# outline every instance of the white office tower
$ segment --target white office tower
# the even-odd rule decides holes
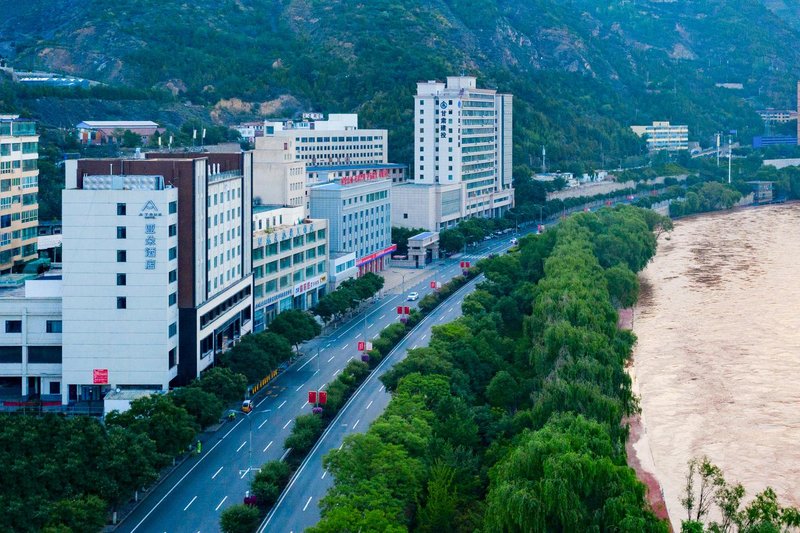
[[[447,77],[447,82],[430,81],[418,83],[414,104],[414,146],[413,181],[395,186],[392,216],[393,222],[397,225],[408,227],[422,227],[435,231],[452,226],[464,219],[472,217],[499,217],[514,204],[512,172],[512,95],[496,93],[494,89],[477,89],[475,76]]]
[[[78,188],[63,190],[63,323],[62,400],[100,400],[108,389],[167,390],[178,369],[178,258],[178,190],[164,185],[163,176],[131,175],[84,176]]]
[[[259,137],[255,139],[255,149],[253,153],[253,198],[256,205],[306,206],[307,202],[306,183],[306,162],[296,158],[296,138],[289,136],[279,137]]]

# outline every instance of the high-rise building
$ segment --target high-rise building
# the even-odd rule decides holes
[[[38,138],[34,122],[20,118],[16,115],[0,115],[0,274],[11,273],[14,266],[33,260],[37,258],[38,193]]]
[[[165,185],[163,175],[87,175],[62,192],[63,240],[63,321],[62,402],[101,400],[109,388],[166,391],[178,372],[178,189]]]
[[[512,169],[512,94],[498,94],[494,89],[478,89],[475,76],[448,77],[446,82],[432,81],[418,83],[414,104],[414,157],[412,181],[394,186],[392,215],[395,225],[407,227],[421,227],[436,231],[449,227],[464,219],[472,217],[499,217],[514,204]]]
[[[184,383],[192,379],[209,366],[241,336],[252,331],[252,154],[197,153],[193,154],[147,154],[147,159],[104,159],[67,162],[67,189],[82,189],[87,176],[158,176],[162,178],[166,189],[170,187],[177,192],[177,271],[168,275],[177,279],[178,335],[178,373],[176,383]],[[72,261],[67,248],[65,227],[64,263]],[[91,279],[83,279],[86,292],[92,293]],[[110,354],[113,357],[113,344],[109,344]],[[66,327],[65,335],[71,334]],[[103,261],[114,261],[104,257]]]

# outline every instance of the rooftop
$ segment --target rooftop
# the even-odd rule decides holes
[[[428,231],[427,232],[423,232],[413,236],[409,237],[408,241],[417,240],[423,240],[431,237],[435,235],[436,235],[436,233]]]
[[[115,128],[139,128],[158,127],[157,123],[150,121],[83,121],[77,125],[79,127],[83,126],[87,127],[108,128],[110,127]]]
[[[406,168],[408,165],[395,163],[389,163],[385,164],[363,164],[327,165],[306,166],[306,172],[335,171],[362,170],[383,169]]]
[[[262,213],[284,208],[290,208],[294,206],[290,206],[281,204],[263,204],[261,205],[253,205],[253,213]]]

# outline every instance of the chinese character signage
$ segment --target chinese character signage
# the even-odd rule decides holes
[[[108,384],[108,369],[93,369],[93,384]]]
[[[363,172],[353,176],[345,176],[340,178],[340,185],[347,185],[355,183],[379,179],[388,178],[389,176],[389,169],[379,169],[366,172]]]
[[[156,270],[156,241],[155,237],[156,229],[156,224],[152,223],[147,223],[145,226],[145,242],[144,255],[146,259],[145,262],[145,270]],[[143,210],[143,214],[148,205],[153,204],[149,201]],[[151,217],[146,217],[147,218],[153,218]]]

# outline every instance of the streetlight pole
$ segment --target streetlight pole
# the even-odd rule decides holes
[[[732,149],[732,138],[730,134],[728,137],[728,184],[731,184],[731,169]]]

